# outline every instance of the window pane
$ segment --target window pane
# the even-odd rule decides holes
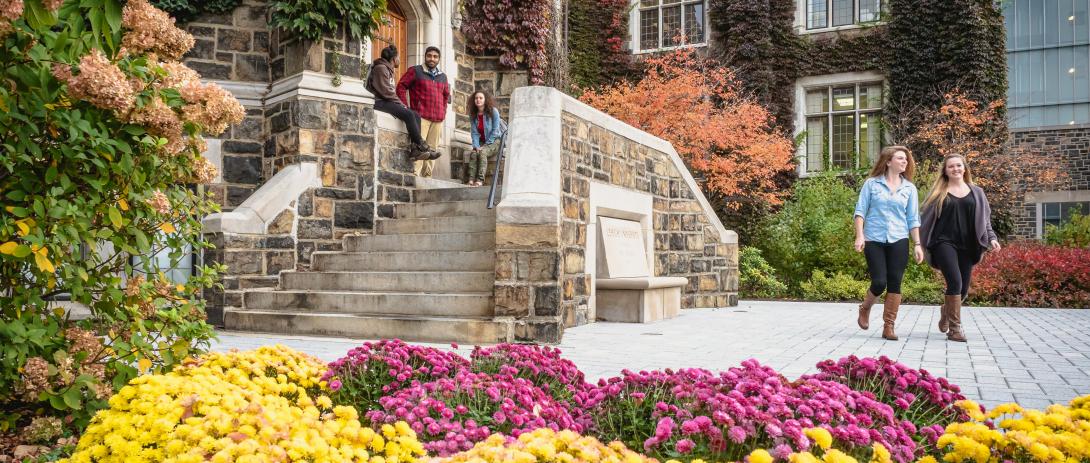
[[[682,0],[662,0],[662,3],[665,5],[681,3]]]
[[[828,140],[826,133],[827,117],[819,117],[817,118],[807,118],[806,156],[806,165],[807,171],[823,171],[824,161],[828,154]]]
[[[827,20],[827,0],[807,0],[807,28],[811,29],[828,27]]]
[[[659,48],[658,35],[658,9],[640,10],[640,46],[641,50],[646,50]]]
[[[881,0],[859,0],[859,22],[867,22],[876,21],[880,19],[881,4]]]
[[[854,23],[854,0],[832,0],[832,10],[833,26],[849,25]]]
[[[879,152],[881,148],[881,130],[880,113],[860,113],[859,132],[860,154],[864,157],[866,165],[871,165],[877,160]]]
[[[640,6],[643,7],[657,7],[659,3],[659,0],[641,0],[640,2]]]
[[[704,3],[697,3],[685,5],[685,25],[687,41],[689,44],[702,43],[705,41],[704,23]]]
[[[1084,202],[1066,202],[1061,204],[1061,210],[1060,219],[1063,224],[1069,221],[1074,213],[1077,212],[1082,215],[1086,215],[1088,211],[1087,205],[1090,203]]]
[[[882,107],[882,84],[865,84],[860,86],[859,104],[861,109],[878,109]]]
[[[828,92],[828,88],[824,88],[817,90],[811,90],[806,93],[806,113],[811,114],[824,113],[829,111]]]
[[[681,6],[675,6],[677,7],[662,8],[662,38],[664,47],[673,46],[680,44],[681,34]]]
[[[855,88],[853,85],[848,87],[836,87],[832,89],[833,111],[850,110],[855,109]]]
[[[1054,219],[1058,220],[1060,216],[1060,203],[1043,203],[1043,217],[1046,219]]]
[[[832,116],[832,147],[831,166],[837,169],[849,169],[855,167],[855,114],[845,114]]]

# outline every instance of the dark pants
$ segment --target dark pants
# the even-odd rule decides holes
[[[945,295],[959,295],[964,299],[968,294],[972,269],[974,265],[974,257],[970,251],[960,250],[949,243],[942,242],[930,247],[931,261],[942,273],[946,283]]]
[[[864,254],[871,280],[870,293],[879,296],[888,289],[888,293],[901,294],[901,285],[908,261],[908,244],[909,240],[906,238],[892,243],[886,243],[870,241],[866,241],[864,247]]]
[[[403,105],[398,103],[382,100],[376,100],[374,107],[375,110],[386,112],[392,115],[405,123],[409,136],[411,142],[418,145],[424,145],[425,143],[421,136],[420,119],[419,114]]]

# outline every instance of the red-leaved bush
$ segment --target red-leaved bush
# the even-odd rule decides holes
[[[994,253],[988,253],[974,271],[972,286],[974,296],[993,304],[1005,306],[1083,308],[1090,308],[1090,249],[1055,246],[1032,242],[1013,243]]]

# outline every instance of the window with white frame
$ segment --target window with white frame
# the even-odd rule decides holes
[[[677,0],[639,0],[638,15],[638,51],[648,51],[681,46],[704,44],[706,40],[706,0],[693,1]]]
[[[1082,215],[1086,215],[1090,214],[1090,201],[1067,201],[1063,202],[1047,202],[1041,203],[1041,223],[1044,231],[1047,231],[1047,225],[1059,226],[1069,221],[1076,212]]]
[[[799,0],[803,4],[806,29],[811,30],[853,25],[872,22],[880,20],[883,0]]]
[[[805,88],[806,172],[855,169],[866,166],[875,160],[881,148],[883,133],[880,120],[883,100],[883,82],[864,82],[810,87]]]

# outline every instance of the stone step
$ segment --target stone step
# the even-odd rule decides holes
[[[465,184],[460,181],[452,179],[445,179],[422,177],[417,176],[414,180],[414,184],[417,189],[431,189],[454,188],[458,188],[465,187]]]
[[[286,271],[281,273],[281,288],[287,290],[381,291],[411,291],[443,293],[448,292],[491,292],[494,284],[494,272],[489,271],[475,272],[460,272],[454,271],[440,272],[311,272]]]
[[[457,201],[480,200],[487,200],[490,189],[483,187],[462,187],[460,188],[417,189],[414,192],[413,198],[415,203],[434,202],[446,202]]]
[[[478,233],[446,233],[402,235],[345,235],[344,240],[344,251],[349,252],[397,251],[469,251],[490,250],[495,248],[495,236],[493,232],[480,232]]]
[[[511,324],[487,319],[424,317],[399,317],[333,313],[321,313],[301,311],[262,311],[227,309],[225,316],[226,329],[245,331],[350,337],[356,339],[399,339],[416,342],[434,342],[441,343],[456,342],[466,344],[489,344],[510,341]]]
[[[457,317],[491,317],[494,313],[493,299],[490,292],[470,293],[451,293],[435,294],[412,292],[351,292],[329,291],[273,290],[255,290],[245,292],[243,296],[243,308],[248,310],[269,311],[313,311],[331,313],[344,313],[374,315],[437,316]]]
[[[380,220],[376,222],[376,233],[380,235],[407,234],[456,233],[491,232],[495,230],[495,220],[491,218],[486,218],[471,216],[458,216],[454,217],[414,218]]]
[[[429,202],[414,204],[396,204],[395,213],[396,218],[452,217],[461,216],[494,217],[494,210],[487,209],[485,200],[474,200],[470,201]]]
[[[311,255],[313,271],[494,271],[494,253],[490,251],[438,251],[350,253],[335,251],[315,252]]]

